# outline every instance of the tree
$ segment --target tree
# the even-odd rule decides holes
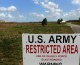
[[[48,25],[47,24],[47,19],[45,17],[42,22],[42,26]]]
[[[63,21],[62,17],[60,21],[62,22]]]
[[[57,21],[57,22],[59,25],[61,21],[60,20],[59,18]]]
[[[79,19],[80,21],[80,16]]]
[[[63,21],[62,17],[61,19],[58,19],[57,22],[59,24]]]

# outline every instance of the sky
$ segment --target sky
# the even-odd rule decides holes
[[[60,18],[63,18],[63,20],[72,20],[79,19],[80,15],[80,0],[0,0],[0,20],[3,20],[15,22],[39,22],[43,20],[45,18],[47,18],[48,21],[56,21]]]

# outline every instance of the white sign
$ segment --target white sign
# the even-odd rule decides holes
[[[79,65],[79,55],[80,47],[79,49],[80,45],[80,41],[79,43],[80,39],[80,34],[22,34],[22,39],[23,53],[23,65]],[[65,44],[60,44],[63,43]]]

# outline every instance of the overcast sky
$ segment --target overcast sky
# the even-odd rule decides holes
[[[50,21],[54,21],[58,19],[59,18],[63,18],[65,20],[74,19],[78,19],[80,16],[80,0],[0,0],[0,19],[10,21],[26,22],[28,22],[32,21],[30,22],[34,21],[32,22],[36,21],[40,21],[44,18],[47,18],[49,22]]]

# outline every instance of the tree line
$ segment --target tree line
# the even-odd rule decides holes
[[[44,18],[42,22],[42,26],[46,26],[48,22],[47,19],[48,18]],[[57,24],[62,24],[60,23],[64,20],[62,18],[57,20]],[[80,21],[80,16],[79,19],[76,21]]]
[[[42,22],[42,26],[46,26],[48,21],[47,22],[47,18],[44,18]],[[62,17],[61,19],[58,19],[57,22],[59,24],[63,21]]]

